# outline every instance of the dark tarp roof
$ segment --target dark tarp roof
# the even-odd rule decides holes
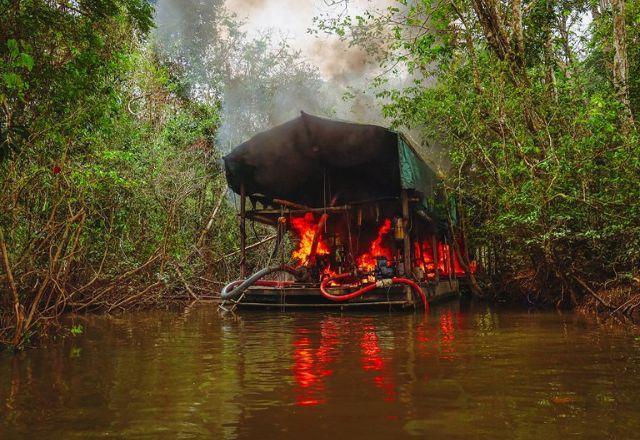
[[[436,175],[416,153],[404,138],[394,131],[378,126],[352,123],[322,118],[303,113],[299,117],[256,135],[238,146],[224,158],[226,174],[229,185],[236,193],[240,193],[240,183],[244,180],[246,195],[261,194],[269,198],[279,198],[314,207],[321,207],[337,194],[337,204],[342,204],[388,197],[398,197],[401,188],[415,189],[422,194],[426,205],[433,201]]]

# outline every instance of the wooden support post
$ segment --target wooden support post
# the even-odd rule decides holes
[[[404,233],[403,240],[403,254],[404,276],[408,277],[412,277],[411,250],[411,244],[409,230],[410,213],[409,210],[409,197],[406,189],[402,189],[401,196],[402,212]],[[413,299],[411,290],[408,286],[405,288],[407,301],[412,303]]]
[[[401,195],[402,209],[403,223],[404,229],[403,250],[404,268],[404,272],[405,276],[410,276],[412,272],[411,255],[411,244],[409,230],[409,222],[410,218],[409,207],[409,200],[407,190],[403,189]]]
[[[245,187],[244,183],[241,183],[240,190],[240,251],[241,255],[240,264],[240,278],[246,278],[246,211],[246,198]]]
[[[455,248],[454,250],[455,245],[452,241],[449,246],[449,259],[450,263],[449,265],[450,279],[457,278],[457,276],[455,272]],[[452,238],[453,241],[456,238]]]
[[[435,270],[435,283],[439,283],[440,276],[438,267],[439,263],[438,247],[438,243],[435,232],[432,236],[432,247]]]

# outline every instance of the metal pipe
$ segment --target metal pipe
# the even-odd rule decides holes
[[[246,195],[244,182],[242,182],[240,188],[240,250],[241,254],[240,265],[240,277],[244,278],[246,274]]]
[[[226,285],[221,292],[221,299],[226,300],[236,298],[242,294],[247,289],[258,282],[263,277],[272,273],[279,272],[284,272],[292,274],[298,279],[302,277],[303,275],[302,271],[293,267],[284,265],[285,266],[279,265],[277,266],[267,267],[255,273],[245,280],[236,280]]]

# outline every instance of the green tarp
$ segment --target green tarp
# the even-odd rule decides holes
[[[437,184],[438,180],[436,174],[418,155],[405,139],[402,135],[398,135],[398,150],[401,185],[403,189],[415,190],[421,194],[424,207],[432,213],[434,209]]]
[[[452,219],[457,222],[455,205],[455,201],[452,197],[447,203],[442,192],[438,190],[439,180],[434,170],[426,164],[409,143],[399,132],[398,134],[398,151],[401,185],[402,188],[418,192],[421,196],[421,204],[430,216],[440,223],[440,227],[446,230],[447,214],[447,209]]]

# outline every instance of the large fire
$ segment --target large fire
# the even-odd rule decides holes
[[[451,262],[451,250],[450,245],[442,242],[437,242],[437,247],[438,261],[434,262],[434,253],[430,241],[424,241],[422,242],[414,242],[414,255],[415,257],[414,264],[421,268],[429,279],[435,278],[435,274],[436,266],[440,275],[447,275],[454,272],[457,276],[463,276],[465,273],[458,260],[458,256],[455,252]],[[471,262],[471,271],[475,273],[475,262]]]
[[[369,251],[361,255],[357,259],[357,265],[360,270],[367,272],[374,271],[376,264],[376,257],[385,257],[389,263],[393,258],[391,249],[384,246],[383,240],[385,235],[389,233],[391,229],[391,222],[389,219],[385,219],[378,231],[376,239],[372,241]]]
[[[327,219],[326,214],[316,217],[312,212],[308,212],[302,216],[291,218],[290,223],[291,228],[299,240],[295,249],[292,254],[292,258],[298,267],[305,266],[317,268],[321,278],[332,277],[348,269],[340,264],[349,260],[344,260],[343,248],[337,246],[335,256],[323,236],[325,223]],[[463,277],[465,273],[460,264],[457,254],[453,252],[449,244],[438,240],[435,244],[437,255],[436,259],[431,238],[423,239],[413,241],[412,259],[414,268],[421,268],[423,275],[419,277],[434,280],[437,272],[441,275],[455,274]],[[375,239],[371,241],[367,250],[356,258],[357,268],[364,273],[373,273],[376,269],[377,259],[383,257],[391,265],[394,259],[393,247],[386,244],[387,236],[392,231],[392,223],[390,219],[385,219],[379,227]],[[471,271],[475,272],[475,262],[471,262]],[[315,242],[315,254],[312,255]]]
[[[318,230],[319,218],[317,221],[312,212],[308,212],[302,217],[296,217],[291,219],[291,225],[300,240],[297,247],[292,254],[293,259],[298,261],[299,266],[307,264],[310,256],[315,235],[319,234],[317,241],[316,255],[325,255],[329,254],[330,250],[328,246],[322,237],[322,230]]]
[[[434,261],[432,248],[429,242],[425,241],[421,243],[417,241],[414,244],[414,253],[415,259],[414,264],[422,269],[428,278],[435,278],[435,273],[436,265]]]

